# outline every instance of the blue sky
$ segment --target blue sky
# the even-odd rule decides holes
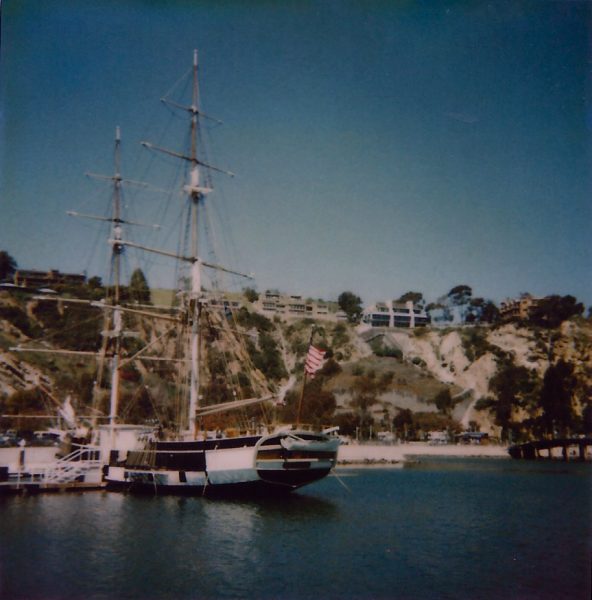
[[[232,179],[217,176],[211,200],[223,228],[221,259],[256,275],[257,286],[333,300],[343,290],[356,291],[366,302],[397,297],[408,290],[419,290],[431,301],[460,283],[472,286],[474,294],[499,301],[526,291],[537,295],[570,293],[592,305],[591,201],[590,2],[211,2],[3,0],[0,73],[1,143],[0,158],[0,248],[12,253],[21,268],[57,269],[106,277],[105,229],[65,216],[66,209],[106,215],[110,199],[109,187],[85,177],[84,172],[111,173],[114,127],[123,127],[123,175],[165,187],[170,179],[170,163],[141,148],[138,141],[147,139],[180,148],[173,134],[180,122],[158,101],[190,66],[192,49],[199,48],[203,108],[225,122],[208,128],[208,159],[238,174]],[[165,230],[150,241],[174,249],[177,229],[173,208],[182,202],[135,190],[125,193],[131,217],[151,221],[164,215]],[[142,258],[129,250],[125,269],[143,267],[151,285],[171,285],[167,259]]]

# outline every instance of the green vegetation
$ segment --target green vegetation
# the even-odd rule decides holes
[[[541,300],[531,313],[529,319],[530,324],[537,325],[549,329],[557,328],[563,321],[567,320],[576,315],[581,315],[584,311],[584,305],[578,302],[574,296],[569,295],[563,296],[553,295]]]
[[[486,409],[491,410],[494,416],[496,425],[501,426],[501,440],[509,440],[511,435],[514,440],[521,435],[522,426],[514,419],[517,410],[532,408],[536,403],[537,381],[536,374],[525,367],[517,366],[508,361],[502,361],[498,367],[498,371],[490,381],[489,388],[493,395],[481,400],[476,404],[476,408],[480,410]]]
[[[431,412],[414,412],[408,409],[400,409],[398,413],[393,420],[393,428],[398,438],[404,441],[415,441],[424,439],[428,432],[433,431],[448,431],[450,435],[462,431],[461,425],[448,416]]]
[[[473,362],[489,352],[496,354],[500,349],[488,342],[487,338],[488,330],[484,328],[475,326],[470,328],[465,328],[459,331],[464,352],[469,361]]]
[[[425,304],[425,300],[422,293],[413,291],[408,291],[397,299],[396,302],[404,303],[408,301],[413,302],[414,306],[419,307],[423,307]]]
[[[448,388],[444,388],[435,397],[433,401],[437,408],[440,412],[446,415],[450,414],[453,408],[455,403]]]
[[[472,288],[467,285],[458,285],[449,290],[448,297],[453,304],[459,306],[467,305],[470,301],[472,296]]]
[[[575,390],[577,383],[575,378],[573,365],[561,360],[550,366],[545,373],[540,394],[540,405],[543,412],[541,418],[542,425],[547,434],[564,436],[577,428],[573,404]]]
[[[0,414],[38,415],[36,416],[51,414],[51,403],[44,392],[38,387],[17,391],[7,397],[0,397]],[[2,418],[2,427],[31,431],[42,428],[51,426],[51,419],[44,419]]]
[[[257,313],[249,311],[243,307],[237,312],[236,317],[237,323],[246,329],[255,329],[260,332],[270,332],[274,329],[274,325],[272,321],[266,317]]]
[[[0,319],[4,319],[12,324],[24,334],[29,337],[37,337],[40,333],[40,329],[33,324],[31,322],[29,318],[23,310],[15,306],[0,306]]]
[[[44,339],[51,341],[55,345],[65,349],[84,351],[97,351],[100,341],[100,335],[103,319],[103,314],[95,308],[85,304],[68,304],[60,305],[54,300],[40,301],[33,308],[33,313],[45,331]]]
[[[403,360],[403,354],[401,350],[397,348],[391,346],[385,345],[383,337],[377,337],[370,342],[370,346],[373,352],[376,356],[394,358],[398,360]]]
[[[484,323],[493,324],[498,322],[499,318],[499,310],[495,304],[490,300],[486,300],[480,297],[476,298],[472,298],[469,303],[469,311],[466,317],[466,323]]]
[[[361,298],[350,291],[345,291],[339,295],[338,300],[339,307],[347,316],[349,323],[359,323],[363,311]]]
[[[252,361],[255,367],[261,371],[268,379],[277,382],[288,375],[276,342],[272,335],[265,332],[261,332],[257,346],[251,340],[247,341],[247,348]]]
[[[250,287],[246,287],[243,291],[243,295],[247,300],[248,301],[252,303],[256,302],[259,298],[259,294],[255,289]]]
[[[301,422],[311,424],[317,427],[321,427],[332,424],[336,405],[336,401],[334,395],[330,392],[323,389],[324,377],[317,375],[313,380],[308,382],[305,388],[302,403],[301,418]],[[301,390],[295,389],[286,396],[285,406],[282,408],[281,415],[282,420],[289,422],[294,422],[297,416],[298,406],[300,400]]]
[[[0,281],[3,281],[11,277],[14,273],[17,267],[17,264],[14,258],[6,251],[2,250],[0,253]]]
[[[130,279],[130,283],[127,292],[128,301],[144,304],[150,303],[150,297],[151,299],[150,290],[145,275],[141,269],[137,268],[133,272]]]

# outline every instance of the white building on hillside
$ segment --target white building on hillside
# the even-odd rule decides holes
[[[339,310],[338,305],[334,302],[327,302],[319,300],[305,299],[300,295],[293,295],[283,294],[276,290],[267,290],[259,295],[259,299],[252,304],[258,312],[269,317],[278,316],[284,319],[290,319],[307,318],[334,321],[346,321],[347,317],[343,311]]]
[[[431,322],[424,309],[418,307],[414,307],[413,302],[409,301],[403,303],[394,301],[390,302],[378,302],[363,311],[362,322],[375,327],[396,327],[409,328],[422,327],[427,325]]]

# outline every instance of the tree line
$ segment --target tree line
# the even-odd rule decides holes
[[[429,316],[437,311],[441,313],[443,321],[452,321],[455,309],[462,314],[462,322],[474,324],[496,324],[500,322],[500,309],[492,300],[477,296],[473,296],[473,290],[469,285],[462,284],[453,287],[446,295],[435,302],[427,303],[422,293],[417,291],[408,291],[395,300],[396,304],[411,301],[415,307],[425,310]],[[551,295],[539,300],[521,324],[543,327],[549,329],[556,328],[563,322],[574,316],[582,315],[584,311],[584,305],[573,296],[569,295]],[[360,296],[351,291],[345,291],[338,296],[338,303],[350,323],[355,324],[360,322],[363,312],[363,306]],[[588,317],[592,316],[592,306],[589,310]]]

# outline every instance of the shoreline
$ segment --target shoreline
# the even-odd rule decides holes
[[[396,466],[422,456],[464,458],[510,458],[507,447],[496,445],[433,445],[423,442],[413,442],[395,445],[359,444],[340,445],[338,453],[337,467],[382,466]]]

